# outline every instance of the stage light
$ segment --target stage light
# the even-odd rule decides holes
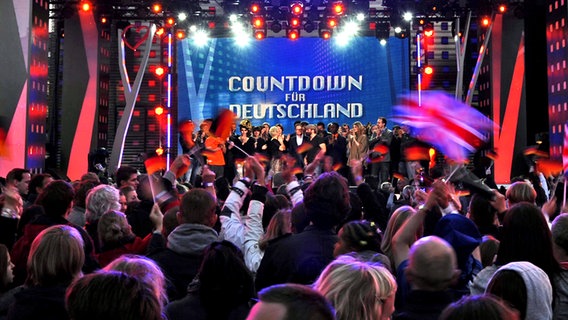
[[[398,26],[397,25],[394,29],[395,34],[401,33],[402,32],[402,28]]]
[[[387,40],[385,39],[380,39],[379,43],[380,43],[381,46],[385,46],[387,44]]]
[[[215,29],[216,25],[216,22],[214,21],[208,21],[208,28],[211,29]]]
[[[203,47],[204,46],[208,43],[209,39],[209,35],[206,31],[202,30],[197,30],[193,36],[193,38],[192,36],[195,45],[199,47]]]
[[[235,14],[231,14],[229,17],[229,21],[232,23],[236,23],[238,20],[238,16]]]
[[[341,15],[344,13],[345,9],[344,4],[341,2],[336,2],[332,4],[332,13],[336,15]]]
[[[264,30],[254,30],[254,38],[257,40],[262,40],[266,38],[266,31]]]
[[[261,13],[260,12],[262,8],[260,4],[258,3],[251,3],[250,8],[250,12],[253,14]]]
[[[271,31],[275,33],[279,33],[282,29],[282,24],[278,21],[274,21],[271,25]]]
[[[487,17],[483,17],[481,21],[482,26],[486,27],[490,25],[490,19]]]
[[[407,12],[403,14],[403,19],[408,22],[412,21],[413,17],[413,14],[411,12]]]
[[[365,20],[365,14],[361,13],[358,13],[356,16],[357,21],[360,21],[361,22]]]
[[[428,37],[432,37],[434,34],[434,28],[432,24],[430,23],[426,23],[423,28],[423,32],[424,36]]]
[[[358,34],[360,28],[359,24],[353,21],[350,21],[346,22],[343,28],[343,32],[349,36],[354,36]]]
[[[159,77],[163,76],[165,73],[165,68],[160,66],[157,66],[154,71],[155,75]]]
[[[174,18],[172,17],[168,17],[166,20],[166,24],[169,26],[173,26],[175,23],[176,22]]]
[[[165,32],[164,28],[162,27],[160,27],[156,32],[156,33],[158,36],[162,36]]]
[[[422,70],[425,75],[431,75],[435,72],[434,71],[433,67],[426,65],[422,67]]]
[[[394,28],[395,34],[395,36],[400,39],[404,39],[407,38],[408,35],[406,29],[402,29],[401,27],[396,27]]]
[[[108,21],[108,19],[107,18],[103,16],[100,20],[102,24],[106,24]]]
[[[180,40],[185,39],[186,35],[186,32],[185,31],[180,29],[176,31],[176,38]]]
[[[157,13],[155,14],[160,13],[162,12],[162,5],[158,3],[156,3],[152,5],[152,12]]]
[[[287,35],[288,39],[292,40],[296,40],[299,39],[300,35],[300,31],[297,29],[293,28],[289,28],[287,31]]]
[[[254,28],[263,28],[265,26],[265,22],[264,17],[258,16],[254,16],[252,20],[252,24]]]
[[[92,6],[90,2],[86,1],[83,1],[80,3],[80,7],[83,12],[87,12],[91,10],[92,8]]]
[[[500,4],[498,7],[498,12],[502,14],[503,12],[504,14],[507,10],[507,6],[504,4]]]
[[[301,23],[301,22],[300,18],[296,17],[292,17],[289,21],[289,25],[294,28],[296,28],[300,27]]]
[[[299,2],[294,2],[290,4],[290,11],[293,15],[297,15],[298,16],[302,14],[303,14],[304,10],[303,3]]]
[[[158,116],[162,115],[164,112],[164,108],[160,105],[159,105],[154,108],[154,113]]]
[[[334,17],[329,17],[327,20],[327,25],[328,27],[333,29],[333,28],[337,27],[338,23],[338,19]]]
[[[182,12],[178,14],[178,20],[181,21],[185,21],[187,18],[187,14],[183,12]]]
[[[162,156],[164,153],[164,148],[160,146],[161,147],[158,147],[155,151],[157,156]]]
[[[332,35],[332,31],[330,30],[325,29],[321,29],[320,31],[319,29],[319,34],[320,38],[325,39],[323,40],[328,40],[330,39]]]

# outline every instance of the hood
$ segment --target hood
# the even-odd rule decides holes
[[[204,225],[196,224],[182,224],[173,230],[168,237],[167,247],[173,251],[180,254],[195,255],[201,255],[206,247],[210,245],[213,242],[219,240],[218,233],[213,229]]]

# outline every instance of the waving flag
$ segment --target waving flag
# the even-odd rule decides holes
[[[441,92],[423,92],[422,97],[422,104],[418,105],[418,97],[403,97],[393,109],[393,120],[413,128],[413,132],[418,139],[430,143],[445,154],[448,158],[457,162],[467,162],[468,153],[472,153],[484,143],[489,137],[489,133],[495,125],[492,121],[478,111],[453,97]]]

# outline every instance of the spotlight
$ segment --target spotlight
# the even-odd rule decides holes
[[[365,14],[361,13],[358,13],[356,16],[357,21],[364,21],[365,19]]]
[[[288,30],[287,28],[287,35],[288,39],[292,40],[296,40],[299,39],[300,35],[300,31],[297,29],[293,28],[289,28]]]
[[[293,15],[297,15],[298,16],[304,13],[304,8],[303,3],[299,2],[292,2],[290,6],[290,10]]]
[[[176,31],[176,38],[180,40],[184,39],[186,36],[186,32],[183,30],[181,29]]]
[[[328,27],[333,29],[333,28],[337,27],[338,23],[338,19],[334,17],[329,17],[327,20],[327,25]]]
[[[292,17],[289,21],[289,25],[294,28],[296,28],[300,27],[301,23],[301,22],[300,18],[296,17]]]
[[[434,34],[434,29],[432,24],[430,23],[426,23],[423,28],[423,32],[424,36],[428,37],[432,37]]]
[[[483,17],[481,21],[482,26],[486,27],[490,25],[490,19],[487,17]]]
[[[403,14],[403,19],[408,22],[410,22],[412,20],[413,16],[414,15],[410,12],[407,12]]]
[[[157,14],[162,12],[162,5],[158,3],[156,3],[152,5],[152,12],[156,13]]]
[[[160,27],[156,32],[156,33],[158,36],[162,36],[165,32],[164,28],[162,27]]]
[[[102,24],[106,24],[108,21],[107,17],[102,16],[100,20]]]
[[[173,26],[175,23],[176,22],[174,18],[172,17],[168,17],[166,20],[166,24],[169,26]]]
[[[185,21],[187,18],[187,14],[183,12],[182,12],[178,14],[178,20],[181,21]]]
[[[164,153],[164,148],[160,146],[161,147],[158,147],[155,151],[157,156],[162,156]]]
[[[507,10],[507,6],[504,4],[500,4],[498,7],[498,12],[502,14],[503,12],[504,14]]]
[[[282,24],[278,21],[274,21],[271,25],[271,31],[275,33],[279,33],[282,29]]]
[[[250,12],[253,14],[261,13],[260,12],[262,8],[260,4],[255,2],[253,2],[250,7]]]
[[[154,71],[155,75],[159,77],[163,76],[165,73],[165,68],[161,66],[157,66]]]
[[[154,113],[158,116],[162,115],[164,112],[164,108],[160,105],[159,105],[154,108]]]
[[[209,39],[209,35],[206,31],[202,30],[197,30],[193,36],[193,38],[192,36],[195,45],[199,47],[203,47],[204,46],[208,43]]]
[[[90,2],[86,1],[83,1],[80,3],[80,7],[83,12],[89,12],[92,8],[92,6]]]
[[[332,4],[332,13],[336,15],[341,15],[344,13],[345,9],[344,4],[341,2],[336,2]]]
[[[427,75],[431,75],[435,72],[434,71],[433,67],[426,65],[422,67],[422,70],[423,74]]]
[[[254,38],[258,40],[262,40],[266,38],[266,31],[264,30],[254,30]]]
[[[330,39],[332,35],[332,31],[327,29],[320,29],[319,32],[319,37],[325,40],[329,40]]]
[[[252,20],[252,24],[254,28],[263,28],[265,25],[265,21],[263,17],[259,16],[254,16]]]

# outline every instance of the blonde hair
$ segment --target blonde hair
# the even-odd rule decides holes
[[[393,212],[393,213],[387,224],[386,229],[383,235],[381,243],[381,249],[384,254],[394,263],[392,252],[392,239],[396,233],[400,228],[408,219],[415,211],[412,207],[408,206],[401,206]]]
[[[154,261],[146,257],[135,255],[122,255],[122,256],[114,260],[103,269],[105,271],[119,271],[127,274],[151,286],[162,307],[169,302],[167,297],[165,275]]]
[[[361,122],[357,121],[353,123],[353,127],[354,129],[355,127],[357,136],[359,136],[365,133],[365,128],[363,124]]]
[[[75,228],[65,225],[56,225],[43,230],[34,240],[31,246],[27,262],[27,274],[26,285],[33,286],[69,285],[74,279],[81,275],[81,269],[85,260],[84,247],[84,242],[80,234]]]
[[[117,211],[108,211],[100,217],[97,228],[99,239],[100,245],[101,247],[118,244],[122,242],[126,239],[132,239],[135,237],[128,222],[125,214],[121,212]]]
[[[395,279],[387,269],[379,265],[358,261],[351,257],[345,256],[341,256],[326,267],[314,284],[313,287],[327,298],[336,309],[336,316],[338,320],[347,320],[351,319],[370,320],[378,319],[382,316],[384,301],[395,294],[397,287]]]
[[[272,138],[276,137],[276,136],[278,133],[278,127],[276,126],[272,126],[271,128],[270,126],[269,133],[271,137]]]
[[[509,202],[509,206],[521,202],[529,202],[534,204],[536,200],[537,193],[536,192],[530,183],[522,181],[513,183],[506,192],[506,197]]]

